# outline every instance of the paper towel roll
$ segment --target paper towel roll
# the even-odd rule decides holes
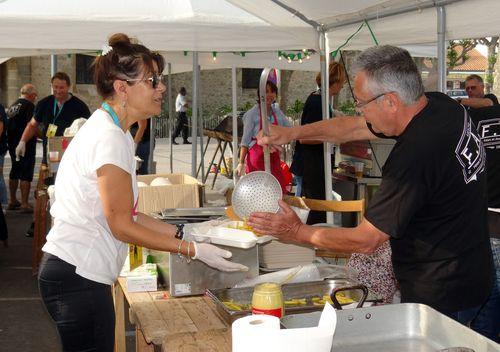
[[[289,329],[280,329],[280,322],[277,317],[264,315],[254,315],[241,318],[235,321],[232,325],[232,351],[235,352],[300,352],[304,351],[327,352],[331,350],[333,336],[336,324],[336,314],[333,308],[325,306],[322,316],[325,315],[320,326],[311,328]]]

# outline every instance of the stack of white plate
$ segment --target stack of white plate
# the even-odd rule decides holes
[[[315,257],[315,252],[313,248],[292,244],[284,243],[275,240],[263,245],[261,245],[259,249],[259,263],[260,267],[270,269],[280,269],[287,268],[299,265],[303,265],[312,263]]]

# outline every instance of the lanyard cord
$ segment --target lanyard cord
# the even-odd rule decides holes
[[[112,118],[115,125],[121,128],[120,123],[120,122],[116,113],[105,101],[101,106]]]
[[[57,115],[56,113],[56,109],[58,105],[57,102],[56,98],[54,96],[54,101],[53,114],[54,118],[53,119],[52,124],[56,124],[55,123],[58,117],[61,113],[63,109],[65,103],[62,104],[60,108],[57,112]]]

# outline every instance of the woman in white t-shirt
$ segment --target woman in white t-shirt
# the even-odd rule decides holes
[[[164,67],[163,56],[153,53],[144,46],[133,42],[124,34],[114,34],[94,63],[94,77],[97,89],[104,102],[79,131],[66,151],[60,165],[55,185],[55,203],[51,209],[54,225],[47,237],[39,277],[40,293],[49,313],[56,323],[64,351],[113,351],[115,318],[110,284],[115,282],[124,263],[127,253],[127,243],[133,243],[149,248],[178,253],[194,260],[201,260],[210,266],[223,271],[235,271],[248,270],[244,265],[227,261],[231,253],[209,244],[189,242],[183,239],[182,228],[167,224],[137,212],[137,183],[135,175],[134,142],[128,130],[133,123],[159,114],[165,89],[161,73]]]

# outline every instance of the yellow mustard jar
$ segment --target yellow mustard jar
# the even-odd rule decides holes
[[[252,298],[252,314],[256,315],[260,314],[271,315],[280,318],[284,315],[284,304],[283,295],[281,290],[281,286],[276,283],[268,282],[266,283],[262,283],[255,286]]]

